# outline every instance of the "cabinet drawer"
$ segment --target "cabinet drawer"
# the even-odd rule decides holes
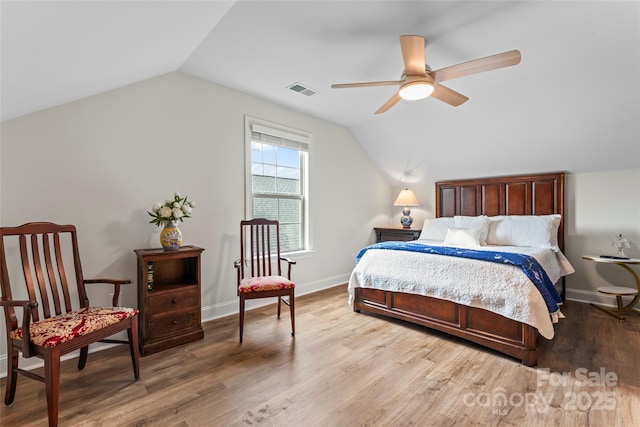
[[[156,314],[171,312],[179,310],[195,308],[200,308],[199,295],[199,289],[194,288],[172,292],[166,292],[157,294],[149,293],[149,305],[147,308],[147,312],[150,317]]]
[[[421,229],[406,229],[398,227],[374,227],[377,242],[392,241],[410,241],[415,240],[419,238],[421,233]]]
[[[177,311],[161,315],[158,315],[148,318],[148,336],[145,338],[150,341],[161,337],[184,333],[190,329],[196,329],[200,327],[200,313],[194,310],[186,310],[182,311]]]
[[[399,231],[382,231],[380,234],[380,241],[410,241],[415,240],[416,237],[412,231],[407,232]]]

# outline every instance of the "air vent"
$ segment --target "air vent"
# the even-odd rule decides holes
[[[311,96],[317,93],[317,91],[308,87],[300,83],[296,82],[287,88],[295,92],[300,93],[307,96]]]

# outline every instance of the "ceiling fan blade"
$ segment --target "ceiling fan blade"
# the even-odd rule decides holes
[[[330,87],[335,88],[345,88],[362,87],[381,86],[398,85],[402,82],[398,80],[394,81],[386,81],[368,82],[354,83],[334,84]]]
[[[454,79],[478,73],[515,65],[519,63],[521,59],[521,53],[517,50],[510,51],[478,59],[436,70],[431,73],[436,83]]]
[[[384,104],[374,113],[377,114],[384,113],[397,103],[397,102],[401,100],[400,94],[396,93]]]
[[[400,40],[401,48],[405,70],[405,74],[408,76],[425,76],[425,39],[420,36],[414,36],[406,35],[404,36],[400,36]]]
[[[467,101],[469,98],[445,86],[437,84],[434,84],[434,91],[430,96],[444,102],[455,107],[460,105]]]

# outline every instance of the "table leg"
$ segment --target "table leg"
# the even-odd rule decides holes
[[[591,302],[591,306],[600,310],[616,318],[621,322],[625,321],[625,318],[621,313],[625,311],[620,311],[620,309],[616,310],[605,307],[592,303]],[[617,300],[621,300],[621,296],[617,296]],[[618,304],[620,308],[620,303],[618,303]]]

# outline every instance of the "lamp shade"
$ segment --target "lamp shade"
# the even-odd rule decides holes
[[[419,206],[419,202],[412,190],[406,188],[401,191],[394,203],[394,206]]]
[[[612,245],[613,246],[617,248],[630,248],[630,245],[627,239],[622,236],[622,234],[620,234],[613,240]]]

